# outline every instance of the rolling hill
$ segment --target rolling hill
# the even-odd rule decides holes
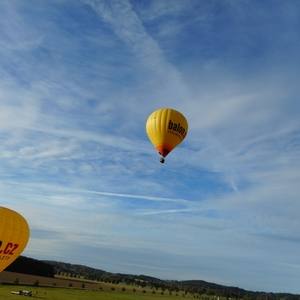
[[[296,295],[285,293],[270,293],[250,291],[236,287],[226,286],[201,280],[187,280],[183,281],[173,280],[162,280],[151,276],[114,273],[109,272],[99,269],[92,268],[87,266],[62,262],[45,260],[43,261],[21,256],[5,270],[8,271],[50,277],[54,277],[55,273],[57,275],[80,279],[107,282],[114,284],[125,284],[164,290],[173,291],[183,291],[187,293],[213,295],[220,296],[224,296],[228,298],[245,299],[276,299],[289,300],[300,299],[300,295]]]

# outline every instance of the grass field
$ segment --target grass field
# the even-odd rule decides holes
[[[154,295],[148,292],[144,293],[139,292],[134,294],[132,291],[125,292],[119,291],[102,291],[84,290],[68,288],[56,288],[34,287],[15,285],[0,285],[0,299],[3,300],[37,299],[54,300],[91,300],[89,299],[98,300],[139,300],[137,299],[146,300],[175,300],[192,299],[192,297],[187,297],[164,294],[165,295],[156,294]],[[23,289],[33,291],[33,297],[28,297],[11,294],[11,291],[18,291]]]
[[[4,272],[0,272],[0,300],[13,299],[23,299],[68,300],[92,300],[138,300],[191,300],[195,298],[190,294],[185,295],[183,291],[174,292],[170,295],[168,290],[163,291],[159,289],[154,290],[147,286],[143,287],[121,284],[114,284],[81,279],[80,280],[72,278],[59,276],[54,278],[3,271]],[[11,294],[11,291],[19,291],[22,290],[29,290],[33,292],[32,298],[20,295]],[[199,299],[204,300],[224,300],[222,297],[210,297],[202,295]]]

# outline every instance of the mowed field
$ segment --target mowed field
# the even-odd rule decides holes
[[[6,272],[0,272],[0,299],[3,300],[9,299],[13,300],[26,298],[30,299],[69,300],[87,300],[91,299],[108,300],[135,300],[139,299],[146,300],[181,300],[194,299],[193,295],[184,295],[182,291],[176,294],[173,292],[171,296],[167,290],[162,294],[162,290],[156,290],[154,291],[149,288],[140,288],[133,286],[129,286],[118,284],[113,284],[98,282],[92,282],[88,281],[57,278],[51,278],[27,275],[18,273]],[[33,296],[29,297],[11,294],[11,291],[18,291],[20,290],[29,290],[33,292]],[[13,284],[17,280],[19,284]],[[211,299],[207,297],[200,298],[205,299]]]
[[[172,300],[193,299],[190,297],[174,296],[146,293],[147,294],[139,293],[134,293],[131,291],[126,292],[116,291],[105,291],[87,290],[83,290],[72,288],[52,288],[36,287],[5,285],[0,285],[0,300],[18,300],[26,298],[31,299],[66,300],[91,300],[89,299],[98,300],[139,300],[137,299],[146,300]],[[23,290],[21,289],[30,290],[33,292],[33,296],[31,297],[22,296],[11,294],[11,291]]]

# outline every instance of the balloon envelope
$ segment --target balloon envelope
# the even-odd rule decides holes
[[[173,109],[169,108],[161,108],[151,113],[147,120],[146,125],[146,131],[149,138],[152,143],[159,153],[165,158],[176,146],[182,142],[186,135],[188,131],[188,124],[186,119],[182,113]]]
[[[29,227],[27,221],[18,213],[14,211],[4,207],[0,207],[0,272],[2,271],[16,259],[22,252],[26,246],[29,238]]]

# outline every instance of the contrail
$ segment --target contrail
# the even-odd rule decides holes
[[[89,194],[100,195],[110,197],[136,199],[161,202],[186,203],[188,203],[192,202],[186,199],[176,198],[164,197],[160,197],[145,195],[130,194],[124,193],[118,193],[103,191],[92,190],[72,188],[60,186],[44,184],[39,184],[35,183],[29,184],[9,181],[11,182],[6,182],[6,184],[16,185],[20,186],[36,188],[37,186],[41,191],[41,188],[45,190],[54,190],[66,193]]]
[[[189,200],[177,198],[159,197],[143,195],[129,194],[117,193],[100,191],[84,190],[79,190],[75,189],[74,191],[73,189],[71,190],[75,192],[75,191],[85,193],[96,194],[111,197],[129,198],[145,200],[163,202],[174,202],[179,203],[177,202],[184,203],[190,202]]]
[[[196,210],[192,209],[171,209],[169,210],[161,210],[155,211],[143,212],[136,214],[139,215],[145,216],[149,215],[153,215],[168,214],[182,213],[189,212],[193,212]]]

